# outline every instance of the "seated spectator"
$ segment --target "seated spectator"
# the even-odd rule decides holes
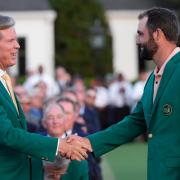
[[[43,93],[41,93],[40,89],[36,88],[38,89],[34,89],[34,90],[31,94],[30,99],[31,97],[31,108],[30,113],[34,121],[36,121],[38,124],[39,125],[37,131],[35,132],[42,134],[42,133],[44,130],[43,126],[42,128],[42,124],[41,121],[42,123],[43,114],[44,98]]]
[[[18,97],[20,98],[19,99],[23,110],[27,121],[27,128],[29,132],[37,132],[39,129],[39,123],[34,117],[31,112],[31,100],[29,96],[27,95],[22,95]]]
[[[62,108],[56,104],[51,104],[46,107],[44,114],[43,124],[44,126],[47,130],[47,135],[51,136],[52,137],[58,137],[60,138],[64,132],[64,126],[65,116]],[[44,176],[45,180],[51,180],[60,179],[60,176],[65,173],[68,165],[70,161],[66,159],[59,156],[57,156],[54,162],[52,162],[44,161],[44,168],[45,172]]]
[[[76,116],[73,129],[74,129],[74,131],[78,133],[78,135],[82,136],[84,136],[82,137],[87,136],[87,128],[86,123],[82,116],[80,116],[80,103],[78,102],[78,98],[76,92],[73,90],[67,90],[69,89],[66,90],[63,92],[62,97],[69,99],[72,101],[73,101],[73,102],[75,106],[75,110]]]
[[[21,96],[26,96],[27,95],[27,91],[25,89],[22,85],[19,84],[14,87],[14,91],[18,98],[21,99]]]
[[[88,178],[88,168],[87,161],[80,161],[82,162],[72,161],[70,162],[69,160],[59,156],[58,155],[53,163],[49,162],[44,162],[45,174],[45,180],[55,180],[59,179],[68,180],[74,179],[75,180],[87,180]],[[66,116],[67,114],[67,110],[66,110],[61,106],[57,104],[53,103],[54,104],[49,104],[46,108],[44,112],[43,124],[44,126],[47,130],[47,135],[54,137],[63,138],[65,135],[66,126],[71,127],[71,122],[70,122],[66,124],[64,123],[69,120]],[[70,111],[73,109],[68,109],[70,116]],[[65,176],[63,174],[66,172]]]
[[[87,126],[88,134],[91,134],[96,132],[100,130],[101,130],[100,122],[99,119],[98,114],[96,110],[94,105],[95,103],[96,95],[96,91],[93,89],[88,89],[85,93],[84,110],[82,115],[81,113],[81,115],[85,121]],[[102,178],[101,170],[100,166],[101,158],[96,158],[90,155],[89,157],[90,179],[93,180],[97,180],[95,179],[101,180]]]

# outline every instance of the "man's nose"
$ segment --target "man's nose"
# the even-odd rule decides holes
[[[19,49],[20,47],[20,43],[19,45],[18,41],[16,41],[15,44],[16,49]]]

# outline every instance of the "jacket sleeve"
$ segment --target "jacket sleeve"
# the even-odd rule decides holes
[[[5,147],[9,147],[9,148],[21,153],[26,153],[24,154],[35,156],[35,157],[51,161],[53,161],[55,157],[58,142],[57,138],[46,137],[36,134],[30,133],[23,129],[18,128],[13,126],[11,121],[7,116],[7,114],[2,106],[0,106],[0,145]]]
[[[94,155],[97,157],[103,155],[103,154],[108,152],[121,145],[128,142],[137,136],[146,131],[146,125],[143,111],[142,104],[143,103],[139,102],[136,107],[134,111],[131,115],[126,116],[123,120],[114,125],[113,125],[108,128],[104,130],[88,136],[89,141],[90,140],[93,150]]]

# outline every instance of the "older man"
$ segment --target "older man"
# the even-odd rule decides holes
[[[67,98],[62,98],[58,100],[58,104],[63,107],[64,111],[64,112],[66,116],[64,124],[64,129],[65,131],[64,136],[70,135],[74,133],[77,133],[75,129],[74,128],[74,124],[77,117],[76,107],[75,103],[71,100]],[[75,161],[72,161],[69,166],[66,174],[62,176],[62,180],[87,180],[89,179],[88,172],[89,172],[88,167],[87,161],[83,161],[79,162]]]
[[[64,111],[62,108],[62,107],[55,103],[51,103],[53,104],[49,104],[45,109],[44,113],[43,124],[47,131],[47,135],[53,137],[61,138],[64,133],[64,124],[65,120],[66,120]],[[45,161],[44,162],[45,176],[45,180],[51,180],[60,179],[60,176],[66,172],[70,160],[67,159],[60,156],[57,156],[53,162]]]
[[[66,140],[58,140],[58,138],[44,137],[36,134],[32,134],[27,132],[26,120],[24,114],[20,105],[13,91],[10,78],[6,71],[10,67],[16,64],[16,61],[18,50],[20,47],[17,41],[17,37],[16,32],[14,26],[15,23],[13,19],[7,16],[0,15],[0,165],[0,179],[9,180],[16,179],[21,180],[25,180],[34,179],[32,176],[32,170],[34,169],[31,156],[40,159],[53,161],[58,153],[62,155],[68,152],[71,154],[71,159],[84,159],[84,156],[87,156],[82,146],[79,148],[74,144],[73,146],[67,143],[66,144]],[[83,155],[79,154],[80,151]],[[78,156],[73,156],[73,154]]]

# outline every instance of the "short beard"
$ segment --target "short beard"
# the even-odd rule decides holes
[[[154,55],[157,51],[158,50],[158,46],[155,42],[152,36],[151,36],[147,43],[145,44],[140,45],[140,56],[143,60],[147,60],[148,61],[152,60]]]

